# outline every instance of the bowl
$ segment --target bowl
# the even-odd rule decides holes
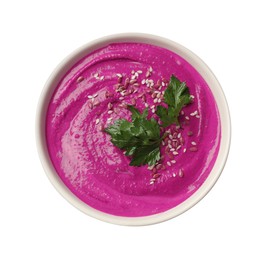
[[[230,116],[227,102],[221,87],[215,76],[206,64],[196,55],[186,48],[179,44],[168,39],[153,35],[136,33],[126,33],[107,36],[93,41],[79,48],[62,61],[55,69],[47,81],[44,87],[39,100],[36,116],[36,140],[38,153],[43,167],[48,178],[59,193],[70,203],[78,209],[90,216],[100,220],[115,224],[136,226],[153,224],[168,220],[181,214],[192,207],[206,195],[214,185],[218,179],[223,169],[226,162],[230,146],[231,131]],[[97,210],[89,206],[74,195],[61,180],[54,168],[49,155],[46,140],[45,125],[46,113],[50,99],[56,87],[61,79],[73,65],[86,55],[91,52],[113,42],[137,42],[146,43],[159,46],[170,50],[178,54],[193,66],[197,70],[207,83],[211,90],[217,104],[221,122],[221,140],[218,155],[215,163],[209,175],[205,181],[197,191],[183,202],[177,206],[169,210],[157,214],[141,217],[125,217],[108,214]]]

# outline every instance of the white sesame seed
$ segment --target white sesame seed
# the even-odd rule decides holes
[[[168,166],[171,166],[171,162],[169,160],[167,163]]]
[[[188,120],[191,119],[187,116],[184,118]]]
[[[175,151],[173,151],[173,155],[178,155],[179,153]]]
[[[142,70],[138,70],[137,73],[142,74]]]
[[[183,169],[180,169],[178,174],[181,179],[184,175],[183,171],[181,170]]]
[[[110,121],[114,118],[112,117],[111,117],[106,120]]]
[[[170,135],[169,133],[169,137],[172,141],[173,137],[171,134]]]
[[[154,112],[155,114],[155,109],[154,108],[151,110],[153,114]]]
[[[177,138],[180,138],[181,137],[181,133],[178,133]]]
[[[133,92],[133,94],[137,92],[138,90],[136,88]]]
[[[196,142],[192,141],[191,143],[192,145],[196,145]]]
[[[113,113],[113,110],[110,110],[106,113],[111,114]]]
[[[173,152],[176,150],[173,148],[171,148],[170,151]]]
[[[150,65],[149,70],[150,73],[151,71],[152,73],[153,69]]]
[[[163,81],[161,85],[164,86],[165,86],[165,83]]]
[[[143,83],[143,86],[146,82],[146,80],[144,78],[141,82],[142,85]]]
[[[158,101],[158,99],[156,98],[152,101],[155,103],[159,102]]]
[[[174,164],[176,163],[176,160],[171,160],[171,163]]]
[[[162,102],[161,101],[161,99],[158,99],[158,103]]]
[[[194,95],[190,95],[190,96],[193,100],[195,98]]]
[[[116,73],[117,77],[122,78],[123,77],[122,74],[118,73],[117,74]]]
[[[174,177],[176,177],[176,174],[174,173],[171,175]]]
[[[168,146],[171,150],[172,148],[172,146],[169,142]]]
[[[151,107],[152,109],[155,108],[155,105],[152,105]]]
[[[89,96],[88,94],[88,98],[91,99],[94,97],[90,95]]]
[[[98,95],[98,93],[97,93],[93,95],[93,97],[97,97]]]
[[[162,93],[158,92],[156,97],[159,98],[160,98],[161,94]],[[155,90],[155,92],[156,92],[156,91]]]
[[[200,116],[198,115],[194,116],[197,118],[200,118]]]
[[[100,80],[104,80],[104,76],[102,76],[101,75]]]
[[[134,74],[136,72],[133,70],[132,69],[131,74]]]
[[[149,107],[148,103],[145,103],[145,107]]]
[[[99,76],[98,72],[97,74],[96,72],[93,76],[96,78]]]
[[[100,119],[96,119],[95,124],[97,125],[100,121]]]
[[[138,72],[134,72],[136,73],[134,74],[137,79],[139,75]]]
[[[150,185],[154,184],[154,180],[151,180],[150,183]]]
[[[180,145],[175,149],[178,150],[181,148],[181,145]]]
[[[185,153],[187,149],[185,147],[183,150],[183,153]]]
[[[119,97],[119,100],[123,100],[124,99],[123,95],[122,97]]]

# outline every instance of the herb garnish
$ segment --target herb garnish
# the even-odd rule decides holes
[[[120,119],[114,122],[114,124],[107,127],[104,131],[110,135],[111,135],[111,142],[119,148],[125,151],[125,155],[132,157],[130,164],[132,166],[139,166],[147,164],[150,166],[155,165],[160,159],[160,144],[166,135],[160,136],[160,124],[153,118],[147,120],[148,112],[148,107],[141,113],[138,109],[130,105],[128,107],[132,114],[131,116],[132,120],[131,122],[125,119]],[[186,86],[185,82],[180,82],[173,74],[170,80],[170,82],[164,94],[164,102],[167,104],[168,108],[158,105],[156,112],[160,119],[164,128],[174,123],[179,125],[178,116],[182,108],[186,105],[190,103],[191,99],[188,87]]]
[[[132,122],[122,119],[117,120],[114,124],[106,128],[105,131],[112,136],[111,142],[121,149],[126,151],[125,155],[133,157],[130,163],[131,166],[140,166],[146,164],[150,165],[154,165],[160,158],[160,149],[159,149],[161,140],[160,135],[160,127],[157,121],[153,118],[147,120],[148,111],[148,107],[141,114],[139,110],[132,106],[128,106],[128,107],[132,114]]]
[[[173,75],[172,74],[169,85],[164,94],[164,101],[168,106],[168,108],[161,106],[162,105],[157,106],[156,114],[157,114],[162,122],[162,126],[165,127],[175,123],[175,124],[179,125],[178,116],[180,112],[183,107],[191,102],[191,99],[188,87],[187,87],[185,82],[182,82]]]

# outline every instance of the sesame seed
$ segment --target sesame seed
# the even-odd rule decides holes
[[[196,144],[196,142],[192,141],[191,144],[195,146]]]
[[[188,131],[187,134],[188,136],[192,136],[193,134],[193,132],[192,131]]]
[[[177,138],[181,138],[181,133],[178,133]]]
[[[130,82],[130,84],[132,84],[136,83],[136,79],[131,79]]]
[[[132,69],[131,74],[134,74],[136,72],[133,70]]]
[[[147,167],[148,170],[152,170],[154,167],[154,165],[150,166]]]
[[[146,103],[145,102],[145,107],[149,107],[150,106]]]
[[[191,147],[188,149],[192,152],[195,152],[199,149],[195,146]]]
[[[147,70],[146,75],[147,78],[151,75],[149,71],[148,72]]]
[[[171,175],[174,177],[176,177],[176,174],[174,173]]]
[[[82,77],[81,75],[79,78],[78,76],[77,82],[79,83],[83,81],[84,79],[83,75]]]
[[[200,116],[198,115],[194,116],[197,118],[200,118]]]
[[[113,104],[109,102],[108,104],[108,108],[109,110],[112,109],[113,105]]]
[[[161,85],[164,86],[165,86],[165,83],[163,81]]]
[[[106,113],[111,114],[113,113],[113,110],[110,110]]]
[[[180,178],[184,177],[184,173],[182,169],[180,169],[178,174]]]
[[[187,120],[191,119],[187,116],[185,116],[185,119]]]
[[[181,148],[181,145],[180,145],[175,149],[178,150]]]
[[[155,114],[155,109],[154,108],[151,110],[153,114],[154,112]]]
[[[137,73],[136,71],[134,75],[137,79],[139,76],[138,71]]]
[[[193,100],[195,98],[194,95],[190,95],[190,96]]]
[[[159,164],[156,166],[156,169],[159,169],[157,170],[161,169],[162,165],[163,164]]]
[[[101,103],[98,101],[97,101],[92,105],[97,106]]]
[[[143,86],[146,82],[146,80],[144,78],[141,82],[142,85],[143,83]]]
[[[169,160],[167,163],[168,166],[171,166],[171,162]]]
[[[117,77],[122,78],[123,77],[122,74],[118,73],[117,74],[116,73]]]
[[[152,105],[151,107],[152,109],[155,108],[155,105]]]
[[[95,124],[97,125],[100,121],[100,119],[96,119]]]
[[[152,179],[151,178],[150,185],[154,184],[154,180]]]
[[[93,76],[96,78],[99,76],[98,72],[97,74],[96,72]]]
[[[119,97],[119,100],[124,100],[124,99],[123,95],[122,97]]]
[[[106,120],[110,121],[114,118],[112,117],[111,117]]]
[[[149,72],[152,72],[153,70],[151,66],[149,68]]]
[[[97,97],[99,95],[97,93],[93,95],[93,97]]]
[[[157,173],[155,175],[154,173],[152,177],[155,179],[159,178],[161,175]]]
[[[176,160],[171,160],[171,163],[174,164],[176,163]]]
[[[187,149],[185,147],[183,150],[183,153],[185,153]]]
[[[138,87],[139,85],[139,83],[135,83],[132,85]]]
[[[161,101],[161,99],[158,99],[158,103],[162,102]]]
[[[175,151],[173,151],[173,155],[178,155],[179,153]]]
[[[173,148],[171,148],[170,151],[173,152],[176,150]]]
[[[86,96],[90,99],[92,99],[94,97],[90,95]]]
[[[171,134],[170,135],[169,133],[169,137],[172,141],[173,137]]]
[[[142,74],[142,70],[138,70],[137,73]]]
[[[101,75],[100,80],[104,80],[104,78],[106,77],[102,76]]]

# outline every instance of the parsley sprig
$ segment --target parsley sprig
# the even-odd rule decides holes
[[[160,158],[160,144],[161,140],[160,133],[160,127],[157,121],[153,118],[147,120],[148,112],[148,107],[141,114],[138,109],[133,106],[128,106],[128,107],[132,114],[132,122],[130,122],[125,119],[121,119],[117,120],[114,124],[106,128],[105,131],[112,136],[111,142],[116,146],[121,149],[126,151],[125,155],[133,157],[130,163],[131,166],[140,166],[146,164],[150,165],[154,165]]]
[[[131,118],[132,122],[125,119],[120,119],[114,122],[114,123],[103,130],[111,136],[111,142],[119,148],[125,151],[125,155],[131,157],[130,166],[139,166],[147,164],[150,166],[155,165],[160,159],[160,142],[166,135],[160,136],[160,125],[154,118],[148,119],[148,107],[141,113],[136,107],[128,105],[128,109],[132,112]],[[160,119],[164,128],[172,124],[176,124],[179,125],[178,117],[180,112],[183,107],[191,102],[191,99],[188,87],[186,86],[185,82],[182,82],[173,75],[171,76],[170,82],[164,94],[164,101],[168,107],[158,105],[156,112]]]
[[[173,75],[172,74],[170,81],[170,82],[164,94],[164,101],[168,106],[167,108],[161,105],[157,106],[156,114],[157,114],[162,122],[162,126],[165,127],[170,126],[168,125],[174,124],[179,125],[178,116],[180,112],[183,107],[191,102],[191,99],[188,87],[187,87],[185,82],[182,82]]]

